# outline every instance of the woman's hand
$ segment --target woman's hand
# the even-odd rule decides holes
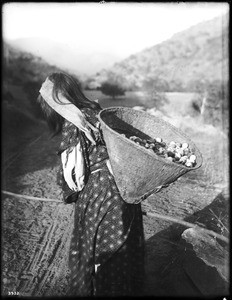
[[[69,188],[75,191],[80,191],[83,189],[84,185],[85,174],[84,165],[84,160],[79,142],[70,152],[70,149],[66,150],[61,153],[61,159],[63,168],[63,172],[64,178]],[[74,182],[73,177],[73,171],[76,182]]]

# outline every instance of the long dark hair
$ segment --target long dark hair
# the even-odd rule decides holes
[[[65,73],[53,73],[48,76],[49,80],[53,82],[54,85],[53,90],[53,94],[52,94],[54,101],[62,105],[66,105],[59,99],[58,93],[61,92],[63,96],[80,109],[85,108],[91,108],[95,110],[101,110],[100,105],[96,102],[89,99],[85,96],[81,90],[80,84],[76,78]],[[49,128],[54,132],[54,136],[60,133],[62,129],[63,121],[64,123],[64,118],[60,115],[48,105],[40,94],[37,99],[38,103],[39,103],[42,110],[47,121]]]

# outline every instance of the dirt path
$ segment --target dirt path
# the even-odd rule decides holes
[[[4,195],[3,200],[3,277],[3,294],[6,295],[10,292],[18,292],[22,295],[29,296],[44,296],[65,295],[69,273],[66,265],[70,235],[72,228],[73,206],[60,203],[30,200]],[[200,169],[184,176],[169,187],[159,193],[149,197],[147,201],[143,203],[143,210],[151,210],[182,219],[188,218],[199,221],[207,226],[207,228],[222,233],[222,229],[217,226],[217,219],[211,215],[209,209],[214,202],[214,211],[227,221],[228,211],[228,177],[227,154],[224,150],[227,146],[227,139],[217,131],[206,129],[201,132],[186,128],[192,139],[198,146],[203,154],[204,164]],[[185,278],[186,291],[191,291],[193,295],[200,293],[206,294],[220,292],[225,290],[225,286],[215,274],[214,280],[219,283],[214,290],[206,285],[200,290],[188,288],[189,277],[184,277],[183,257],[188,258],[182,254],[186,246],[179,236],[185,228],[159,219],[144,217],[144,227],[146,242],[147,262],[146,295],[167,295],[168,291],[174,295],[182,292],[175,285],[171,286],[166,271],[173,270],[173,259],[182,257],[181,263],[177,263],[174,270],[179,270],[179,279]],[[56,172],[58,167],[59,159],[56,154],[58,139],[49,140],[49,134],[41,124],[41,128],[37,130],[37,136],[32,135],[30,141],[40,138],[26,148],[18,149],[24,151],[6,168],[3,178],[2,189],[20,194],[56,199],[61,200],[60,195],[61,191],[56,182]],[[190,249],[192,260],[194,262],[193,254]],[[204,213],[197,216],[199,211]]]

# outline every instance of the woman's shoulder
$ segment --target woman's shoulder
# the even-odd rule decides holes
[[[92,122],[90,123],[94,122],[94,123],[98,121],[97,115],[98,115],[101,110],[102,109],[97,109],[91,108],[87,107],[89,108],[84,108],[80,110],[85,114],[85,115],[88,121]]]
[[[102,110],[103,109],[99,106],[98,108],[88,107],[81,108],[81,111],[85,113],[91,113],[95,114]]]
[[[97,109],[89,108],[85,108],[83,111],[84,115],[85,114],[87,121],[91,123],[96,129],[98,129],[99,130],[95,131],[92,132],[94,136],[95,141],[100,141],[98,142],[104,143],[102,133],[100,129],[100,122],[98,118],[98,115],[101,110],[102,110],[101,108]]]

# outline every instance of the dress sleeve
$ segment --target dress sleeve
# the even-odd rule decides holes
[[[80,140],[79,130],[76,126],[69,122],[69,121],[65,120],[64,125],[63,123],[61,142],[58,150],[57,153],[59,155],[64,151],[69,149],[71,150]],[[63,170],[61,162],[60,165],[57,175],[57,181],[58,185],[62,188],[63,200],[63,202],[68,204],[69,203],[76,202],[76,201],[78,197],[78,192],[76,192],[70,189],[65,180],[63,174]]]
[[[63,151],[73,147],[76,146],[80,139],[79,133],[79,129],[73,124],[68,121],[65,120],[62,130],[62,136],[60,146],[58,152],[58,154],[61,154]]]

